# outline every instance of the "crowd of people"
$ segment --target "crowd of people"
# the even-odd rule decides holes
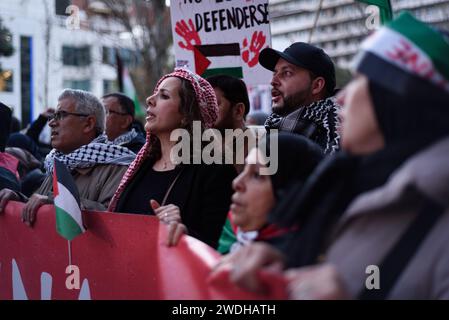
[[[216,140],[224,153],[231,152],[232,163],[195,163],[195,151],[204,154],[208,147],[203,140],[196,144],[194,123],[201,123],[200,134],[215,128],[220,133],[233,129],[243,135],[251,131],[249,118],[252,114],[256,125],[264,115],[251,112],[246,84],[241,80],[224,74],[205,79],[185,68],[178,68],[161,78],[147,101],[147,115],[143,131],[135,121],[133,101],[121,93],[108,94],[99,99],[89,92],[67,89],[60,94],[56,110],[46,110],[25,133],[11,133],[11,109],[0,104],[0,182],[0,215],[10,200],[25,202],[21,220],[32,228],[41,205],[53,203],[51,176],[55,158],[68,167],[79,190],[82,209],[153,215],[169,228],[167,244],[175,247],[184,233],[193,236],[218,250],[224,256],[213,272],[230,270],[230,279],[244,289],[260,292],[267,289],[259,280],[258,273],[263,270],[282,274],[288,284],[288,294],[291,299],[449,299],[449,253],[447,249],[449,218],[449,33],[429,27],[406,12],[364,40],[353,62],[354,77],[346,87],[337,91],[334,64],[323,50],[311,44],[296,42],[281,52],[267,47],[260,52],[259,63],[272,72],[272,113],[265,121],[266,135],[254,145],[236,135],[232,141]],[[182,129],[191,139],[190,163],[176,163],[172,151],[180,141],[171,139],[172,131]],[[40,145],[36,137],[47,121],[51,129],[51,146]],[[379,271],[378,284],[367,287],[368,268],[375,265]],[[263,174],[263,169],[276,160],[277,170],[272,175]],[[235,155],[239,149],[245,155],[245,163],[237,163]]]

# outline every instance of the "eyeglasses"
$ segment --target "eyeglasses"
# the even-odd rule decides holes
[[[89,116],[89,114],[75,113],[64,111],[57,111],[59,112],[55,112],[51,117],[50,115],[49,120],[54,120],[59,121],[70,115],[81,117],[85,117]]]
[[[128,113],[124,113],[112,110],[110,110],[106,109],[106,115],[112,114],[123,115],[121,116],[129,115]]]

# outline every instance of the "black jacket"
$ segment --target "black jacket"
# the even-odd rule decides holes
[[[182,221],[188,229],[188,234],[206,243],[214,248],[217,247],[219,238],[230,206],[232,193],[232,182],[236,175],[236,169],[231,165],[200,164],[196,165],[182,165],[182,171],[167,199],[166,204],[172,204],[176,205],[180,208]],[[127,199],[127,195],[133,188],[134,183],[139,180],[138,175],[142,173],[149,164],[148,163],[141,166],[136,175],[123,191],[115,211],[121,212]]]

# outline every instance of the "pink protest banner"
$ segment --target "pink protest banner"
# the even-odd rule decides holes
[[[263,274],[264,283],[270,288],[269,294],[255,294],[243,291],[229,282],[226,272],[210,277],[212,267],[218,262],[219,254],[205,244],[191,237],[183,237],[178,246],[169,248],[165,245],[167,228],[160,224],[155,217],[148,216],[99,212],[83,212],[84,220],[88,231],[71,241],[71,264],[77,267],[78,271],[66,270],[69,264],[69,255],[68,242],[56,233],[54,207],[50,205],[43,206],[39,211],[36,224],[31,228],[20,221],[20,214],[24,204],[10,201],[4,213],[0,215],[0,300],[13,299],[172,299],[180,300],[185,299],[286,299],[283,280],[277,275]],[[78,288],[73,288],[77,275],[79,280]]]

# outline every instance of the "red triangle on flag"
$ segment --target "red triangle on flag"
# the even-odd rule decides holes
[[[195,45],[194,47],[194,50],[195,70],[196,73],[201,76],[207,69],[208,67],[211,63],[211,61],[204,56],[198,49]]]

